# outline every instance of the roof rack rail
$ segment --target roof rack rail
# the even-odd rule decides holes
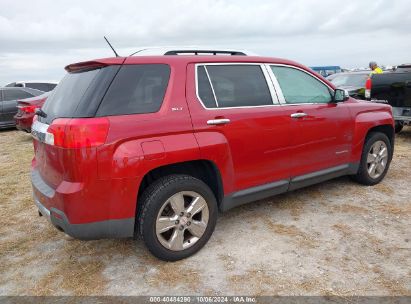
[[[247,55],[243,52],[239,51],[219,50],[198,50],[192,49],[194,50],[171,50],[164,53],[164,55],[174,55],[185,54],[189,54],[200,55],[198,54],[204,55],[208,54],[212,55],[223,54],[235,56],[245,56]]]
[[[135,56],[133,55],[142,56],[153,56],[176,55],[223,55],[240,56],[257,55],[249,51],[234,49],[218,48],[214,49],[213,47],[198,47],[194,46],[188,47],[176,47],[155,47],[143,48],[130,54],[129,56]]]

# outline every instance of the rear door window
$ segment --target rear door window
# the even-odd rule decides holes
[[[32,97],[34,96],[22,90],[16,89],[4,89],[3,91],[3,95],[4,101],[8,101],[12,100],[23,99]]]
[[[166,91],[170,75],[170,67],[165,64],[142,64],[138,65],[123,65],[109,88],[97,112],[97,116],[105,116],[150,113],[157,112],[161,107]]]
[[[222,65],[208,65],[198,67],[198,94],[205,107],[210,108],[243,107],[273,105],[273,100],[262,69],[260,65],[253,65],[241,64],[235,65],[226,64]]]

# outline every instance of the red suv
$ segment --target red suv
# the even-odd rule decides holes
[[[319,75],[298,63],[281,59],[247,56],[237,52],[231,56],[214,51],[182,56],[177,50],[158,56],[134,56],[103,59],[68,65],[66,75],[38,113],[32,128],[35,151],[32,167],[32,180],[35,202],[41,214],[47,217],[55,227],[76,238],[88,239],[132,237],[141,236],[150,251],[161,260],[177,260],[190,256],[204,246],[214,230],[218,213],[242,204],[258,200],[347,174],[364,185],[378,184],[385,176],[393,154],[394,140],[394,123],[390,105],[354,100]]]

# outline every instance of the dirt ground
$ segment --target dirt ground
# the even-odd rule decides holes
[[[152,257],[140,241],[122,240],[79,241],[64,235],[39,216],[32,200],[29,172],[33,151],[30,135],[13,130],[0,132],[0,295],[228,295],[411,295],[411,128],[406,128],[396,139],[395,156],[388,174],[382,183],[374,187],[366,187],[355,184],[347,178],[341,178],[267,200],[245,205],[220,216],[216,229],[208,244],[193,257],[174,263],[161,262]]]

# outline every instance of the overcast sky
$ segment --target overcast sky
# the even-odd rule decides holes
[[[132,0],[102,1],[72,0],[68,1],[44,0],[19,1],[0,0],[0,85],[17,80],[32,80],[39,79],[60,80],[64,75],[64,66],[70,63],[96,58],[109,57],[113,54],[103,40],[103,35],[107,35],[120,54],[127,55],[133,51],[146,46],[181,45],[219,46],[246,49],[262,55],[292,59],[307,65],[339,65],[345,67],[365,67],[371,59],[383,64],[392,65],[411,62],[411,0],[281,0],[259,1],[255,0],[239,1],[184,0],[180,1],[140,1]]]

